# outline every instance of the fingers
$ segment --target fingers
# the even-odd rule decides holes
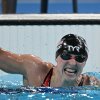
[[[90,82],[91,86],[100,86],[100,80],[93,76],[90,77]]]
[[[90,79],[88,75],[84,75],[83,78],[84,76],[83,85],[90,85]]]

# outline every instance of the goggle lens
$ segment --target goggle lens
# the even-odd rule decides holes
[[[75,55],[74,58],[76,61],[81,63],[87,60],[87,57],[83,55]],[[60,55],[63,60],[69,60],[73,58],[72,55],[67,53],[68,52],[64,52]]]

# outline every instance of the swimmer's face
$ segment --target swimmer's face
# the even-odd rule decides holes
[[[56,60],[57,62],[57,69],[59,73],[60,77],[61,75],[63,79],[66,80],[76,80],[74,79],[79,78],[77,77],[81,74],[86,63],[86,62],[85,58],[84,58],[79,57],[78,59],[78,55],[70,54],[65,56],[68,56],[66,57],[65,58],[65,59],[61,56],[63,55],[59,55]],[[84,57],[83,55],[82,57]]]

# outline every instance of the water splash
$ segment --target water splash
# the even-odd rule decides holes
[[[59,88],[43,87],[27,87],[23,86],[21,81],[11,81],[13,80],[6,81],[0,80],[0,100],[81,100],[79,99],[84,100],[89,100],[87,99],[92,100],[90,99],[95,100],[99,100],[100,98],[100,87],[94,86],[90,86],[74,87]],[[95,73],[91,74],[93,73],[87,73],[90,75],[94,75],[99,78],[100,76],[100,74]]]

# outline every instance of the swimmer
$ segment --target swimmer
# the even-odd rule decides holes
[[[0,69],[8,73],[16,74],[20,74],[23,75],[23,82],[24,86],[28,86],[41,87],[39,86],[48,87],[61,87],[74,86],[78,86],[93,85],[100,86],[100,81],[94,77],[82,74],[83,69],[87,61],[88,57],[88,48],[86,42],[82,37],[72,34],[67,34],[61,39],[57,46],[57,49],[55,59],[57,63],[58,64],[54,65],[48,62],[46,62],[39,58],[39,57],[28,54],[20,54],[22,55],[15,54],[11,52],[0,49]]]

